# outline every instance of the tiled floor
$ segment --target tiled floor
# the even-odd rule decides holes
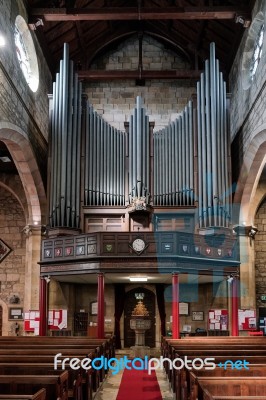
[[[98,391],[95,395],[94,400],[115,400],[117,396],[123,372],[123,370],[118,373],[114,375],[110,370],[108,375]],[[156,370],[157,379],[160,387],[163,400],[173,400],[173,394],[169,387],[169,383],[163,370]],[[116,355],[119,359],[119,356],[129,355],[131,351],[127,350],[118,351]]]

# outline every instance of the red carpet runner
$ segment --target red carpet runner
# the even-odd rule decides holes
[[[162,400],[162,398],[160,389],[155,372],[154,371],[149,375],[147,370],[129,370],[125,369],[122,376],[121,382],[116,400]]]

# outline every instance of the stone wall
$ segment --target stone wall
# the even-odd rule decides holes
[[[252,15],[253,21],[251,26],[245,32],[237,53],[229,78],[229,90],[232,94],[231,99],[231,111],[230,128],[232,140],[238,133],[241,137],[241,145],[240,152],[246,150],[253,136],[266,126],[266,82],[265,78],[266,74],[266,34],[264,34],[264,41],[262,51],[262,55],[255,75],[252,81],[249,80],[249,76],[250,60],[253,54],[255,45],[254,41],[257,36],[258,25],[260,25],[259,21],[266,15],[266,3],[262,0],[257,0]]]
[[[45,170],[44,166],[46,159],[48,131],[48,99],[47,94],[51,92],[52,86],[51,76],[39,44],[33,31],[31,31],[31,36],[33,40],[38,60],[39,74],[39,85],[38,89],[35,93],[29,88],[21,70],[17,56],[14,35],[15,18],[20,14],[27,22],[27,15],[22,0],[0,0],[0,19],[1,33],[5,36],[6,45],[0,48],[0,122],[5,122],[18,127],[29,137],[35,152],[41,171]]]
[[[196,81],[186,80],[145,80],[145,86],[137,86],[135,80],[116,80],[118,81],[100,82],[96,81],[86,84],[85,91],[88,96],[89,102],[93,105],[95,110],[108,122],[113,126],[124,131],[124,122],[128,121],[134,107],[137,96],[141,96],[151,121],[155,121],[155,131],[159,130],[175,119],[183,110],[190,99],[192,94],[196,93]],[[171,50],[166,48],[160,43],[154,39],[145,35],[143,39],[143,70],[155,70],[190,69],[189,64],[187,60]],[[136,70],[138,67],[138,37],[135,35],[118,46],[117,49],[104,55],[93,63],[91,69],[118,70]]]
[[[23,234],[22,230],[26,223],[22,207],[12,193],[0,186],[0,238],[13,250],[0,264],[0,278],[1,286],[0,299],[9,306],[18,307],[23,307],[25,276],[25,263],[26,241],[25,235]],[[14,335],[14,322],[9,321],[7,330],[9,335]],[[21,303],[12,305],[10,300],[14,294],[19,297]],[[20,331],[22,328],[21,324]]]
[[[266,199],[264,199],[258,210],[256,214],[255,225],[258,229],[255,239],[255,265],[256,287],[256,297],[257,307],[265,307],[265,303],[260,300],[260,296],[266,294],[266,244]]]

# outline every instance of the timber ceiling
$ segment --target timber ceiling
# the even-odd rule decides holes
[[[202,69],[204,60],[209,57],[209,43],[216,42],[216,53],[226,77],[229,72],[243,33],[251,21],[251,13],[255,0],[129,0],[125,1],[115,0],[26,0],[29,14],[29,22],[35,24],[39,17],[43,22],[44,26],[37,26],[36,32],[52,74],[57,71],[63,52],[63,43],[68,42],[70,49],[70,56],[83,79],[96,79],[97,75],[90,74],[91,63],[100,55],[111,50],[128,37],[138,34],[140,39],[142,34],[147,34],[164,43],[166,47],[170,48],[190,60],[191,71],[187,71],[184,76],[175,76],[180,78],[189,77],[198,77],[198,71]],[[164,77],[161,71],[156,77]]]

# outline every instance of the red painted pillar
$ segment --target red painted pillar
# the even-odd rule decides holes
[[[39,336],[46,336],[47,334],[47,283],[45,278],[41,276],[40,280],[39,305],[40,315],[39,332]]]
[[[238,291],[239,281],[237,277],[234,277],[231,284],[231,302],[232,300],[231,309],[231,331],[232,329],[231,335],[234,336],[239,336],[238,319]]]
[[[176,272],[172,274],[172,339],[176,339],[180,338],[179,321],[179,279],[178,272],[177,274]]]
[[[98,276],[98,290],[97,294],[98,310],[97,332],[97,335],[99,339],[102,338],[104,338],[104,275],[103,273],[99,273]]]

